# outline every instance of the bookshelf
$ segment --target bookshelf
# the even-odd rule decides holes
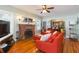
[[[76,24],[71,24],[69,21],[69,38],[73,38],[77,39],[76,27]]]

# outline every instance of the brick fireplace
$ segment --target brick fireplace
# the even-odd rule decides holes
[[[35,25],[31,24],[19,24],[19,29],[20,35],[20,39],[25,39],[26,37],[30,37],[35,34]]]

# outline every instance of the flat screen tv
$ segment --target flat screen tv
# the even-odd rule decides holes
[[[10,32],[10,23],[11,22],[7,21],[0,20],[0,38],[5,36],[9,34]]]

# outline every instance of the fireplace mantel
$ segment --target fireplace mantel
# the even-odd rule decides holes
[[[33,22],[20,22],[17,24],[22,24],[31,25],[35,25],[35,23]]]
[[[27,29],[31,29],[33,33],[34,36],[35,32],[35,25],[31,24],[19,24],[19,26],[20,38],[22,39],[26,38],[24,37],[24,33]]]

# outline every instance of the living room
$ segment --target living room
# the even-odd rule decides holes
[[[1,34],[0,32],[0,49],[2,53],[78,53],[79,51],[78,44],[79,44],[78,40],[79,32],[78,28],[79,24],[79,6],[77,5],[0,5],[0,21],[1,19],[0,23],[0,25],[1,23],[0,28],[4,28],[1,30],[0,29]],[[45,12],[42,10],[47,10],[46,13],[42,13]],[[4,36],[1,35],[5,33],[6,31],[6,35],[2,35]],[[7,25],[2,25],[4,23]],[[55,39],[57,41],[52,41]],[[6,29],[8,30],[3,30]]]

